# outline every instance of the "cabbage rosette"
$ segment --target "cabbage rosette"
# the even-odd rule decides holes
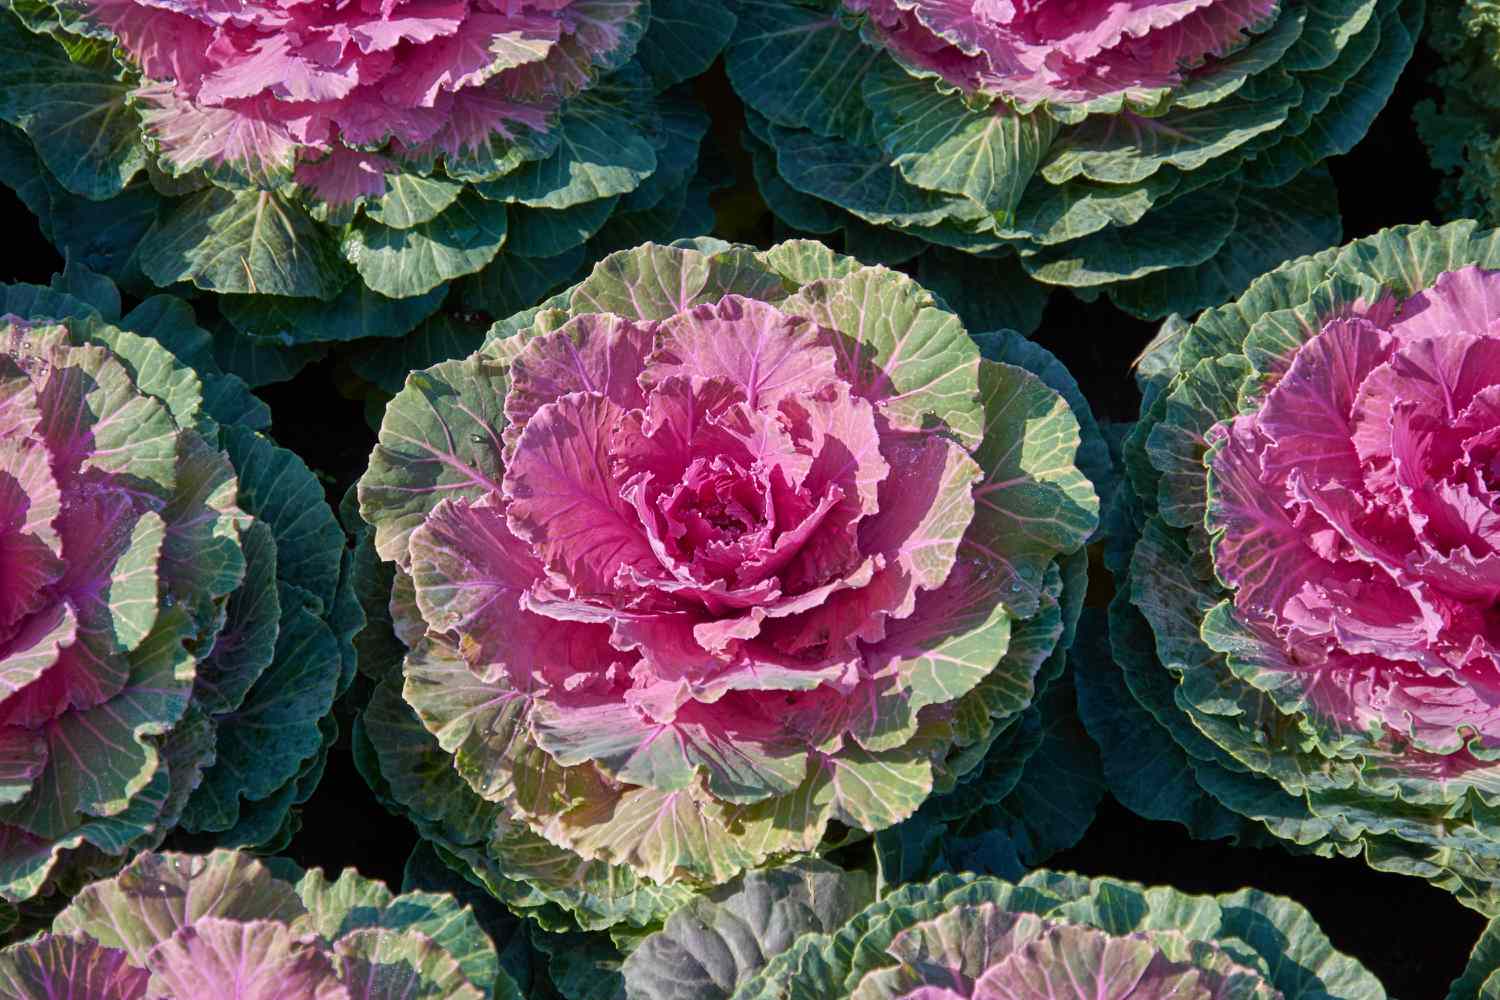
[[[1147,816],[1182,821],[1198,836],[1284,841],[1293,849],[1364,856],[1374,867],[1426,877],[1484,912],[1500,910],[1500,838],[1495,824],[1500,728],[1496,697],[1497,646],[1491,618],[1500,578],[1496,444],[1500,422],[1500,236],[1467,223],[1401,228],[1288,264],[1256,281],[1242,298],[1185,325],[1172,322],[1140,362],[1146,405],[1125,444],[1126,480],[1111,514],[1119,542],[1110,557],[1120,585],[1110,615],[1117,665],[1087,663],[1079,677],[1083,720],[1102,747],[1105,774],[1118,798]]]
[[[1438,208],[1448,219],[1475,218],[1490,224],[1500,223],[1500,9],[1485,0],[1462,0],[1458,3],[1434,6],[1425,41],[1440,61],[1432,82],[1438,97],[1418,103],[1415,115],[1417,131],[1428,148],[1432,165],[1446,176],[1439,191]]]
[[[471,913],[448,895],[420,892],[397,894],[349,869],[331,883],[316,869],[305,873],[284,859],[261,861],[241,852],[218,850],[208,854],[150,853],[141,855],[116,877],[87,886],[55,920],[49,931],[0,951],[0,989],[12,997],[86,997],[90,1000],[203,1000],[522,1000],[519,990],[500,968],[495,949]]]
[[[732,27],[732,16],[717,5],[678,0],[397,0],[353,3],[236,0],[226,6],[141,0],[19,1],[0,20],[0,179],[19,192],[59,250],[139,295],[181,284],[222,294],[224,353],[252,382],[287,376],[335,341],[448,336],[453,315],[508,315],[581,278],[585,262],[643,239],[697,235],[713,224],[697,156],[709,121],[683,83],[712,63]]]
[[[1294,901],[1250,889],[1213,897],[1188,895],[1167,887],[1149,887],[1105,878],[1093,879],[1042,870],[1013,884],[992,878],[946,875],[928,883],[902,886],[860,911],[835,930],[806,933],[726,994],[712,988],[675,995],[699,1000],[928,1000],[1153,1000],[1170,997],[1185,1000],[1385,1000],[1386,993],[1372,974],[1353,959],[1336,951],[1309,913]],[[684,977],[693,970],[678,961]]]
[[[7,286],[0,290],[0,757],[0,898],[13,907],[45,894],[62,899],[92,872],[116,870],[131,852],[156,846],[173,830],[212,843],[280,848],[298,826],[294,807],[311,796],[337,731],[329,712],[335,697],[354,677],[353,635],[364,622],[346,570],[344,538],[317,480],[301,461],[262,435],[270,416],[239,380],[212,365],[211,342],[183,301],[159,295],[121,316],[119,295],[108,281],[74,268],[48,287]]]
[[[1083,544],[1097,526],[1097,496],[1076,463],[1081,427],[1064,395],[1021,366],[985,360],[956,317],[908,277],[796,241],[763,252],[707,241],[615,253],[573,290],[499,325],[481,352],[413,374],[388,409],[357,503],[367,527],[356,561],[361,595],[375,620],[361,639],[361,665],[375,685],[356,738],[356,756],[380,797],[412,818],[441,856],[550,928],[650,925],[700,890],[774,857],[802,854],[899,823],[975,768],[1034,702],[1083,590]]]
[[[1358,143],[1386,101],[1411,54],[1423,17],[1423,0],[1034,0],[734,0],[740,23],[725,55],[730,78],[749,107],[745,137],[761,191],[776,217],[794,231],[842,234],[847,253],[893,265],[916,259],[919,277],[977,323],[1002,316],[1023,333],[1037,325],[1048,287],[1066,286],[1090,297],[1105,292],[1125,310],[1146,318],[1196,310],[1237,295],[1264,270],[1338,241],[1342,231],[1333,184],[1322,162]]]

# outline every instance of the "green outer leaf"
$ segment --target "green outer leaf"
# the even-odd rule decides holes
[[[1074,462],[1093,484],[1101,501],[1112,493],[1116,472],[1109,447],[1087,401],[1073,376],[1051,352],[1012,330],[1001,330],[988,333],[973,333],[984,360],[1010,364],[1029,371],[1066,401],[1079,425],[1080,443]]]
[[[845,278],[863,267],[857,259],[836,253],[820,242],[809,240],[790,240],[779,244],[757,255],[773,272],[799,288],[820,279]]]
[[[1037,702],[1041,721],[1041,740],[1038,749],[1027,761],[1016,788],[996,808],[983,810],[964,824],[965,839],[979,843],[987,854],[994,849],[988,841],[1002,835],[1022,866],[1029,869],[1042,864],[1055,853],[1076,846],[1090,826],[1105,791],[1099,752],[1078,720],[1072,675],[1064,675],[1042,694]],[[954,855],[962,857],[976,848],[960,842]],[[976,866],[966,859],[959,862],[960,870],[976,870]]]
[[[241,335],[225,322],[220,322],[213,328],[213,356],[218,365],[253,388],[291,379],[307,366],[319,360],[327,354],[325,345],[313,344],[290,347],[274,347],[260,341]]]
[[[143,298],[155,293],[158,289],[143,273],[139,264],[139,244],[156,223],[167,202],[144,180],[138,179],[108,201],[108,211],[101,211],[98,203],[66,193],[49,176],[50,206],[48,213],[49,237],[60,253],[112,279],[125,291]]]
[[[122,313],[121,297],[118,289],[107,277],[95,273],[83,264],[67,259],[62,273],[56,275],[51,279],[50,287],[59,293],[72,296],[86,302],[96,310],[102,318],[111,323],[118,323]]]
[[[428,176],[412,173],[398,173],[387,176],[385,194],[365,206],[365,214],[376,223],[392,228],[409,228],[432,220],[445,211],[461,195],[463,183],[436,176]]]
[[[343,980],[350,989],[364,994],[383,989],[392,990],[394,995],[440,997],[450,1000],[485,1000],[488,991],[481,991],[471,982],[455,959],[425,936],[378,929],[362,929],[350,933],[339,940],[333,948],[343,970]]]
[[[161,287],[183,280],[209,291],[331,299],[344,287],[350,276],[330,233],[295,205],[268,191],[233,191],[211,187],[182,199],[143,239],[139,249],[141,269]]]
[[[779,174],[775,149],[769,138],[770,124],[756,115],[753,109],[746,109],[747,122],[754,124],[741,133],[741,143],[750,155],[753,174],[759,193],[776,218],[795,230],[806,233],[825,234],[837,231],[849,218],[834,205],[792,187]]]
[[[652,0],[650,22],[637,50],[638,58],[658,89],[665,89],[698,76],[706,71],[726,45],[734,31],[737,17],[726,6],[694,0]]]
[[[622,968],[626,1000],[727,1000],[736,986],[763,967],[768,958],[786,949],[800,934],[833,932],[875,898],[873,881],[866,872],[843,870],[820,861],[806,860],[775,868],[752,871],[691,901],[671,916],[662,930],[646,937],[626,958]]]
[[[647,99],[643,81],[617,77],[624,85],[618,94],[597,87],[569,103],[556,129],[559,137],[557,150],[548,158],[530,163],[500,177],[477,185],[475,189],[487,199],[555,210],[628,193],[638,187],[657,167],[656,153],[637,116],[640,109],[629,104]]]
[[[810,130],[824,137],[838,137],[857,145],[871,143],[874,137],[874,120],[861,99],[860,81],[883,56],[841,25],[834,0],[735,0],[738,23],[725,55],[725,68],[737,92],[757,112],[779,125]]]
[[[1023,265],[1034,278],[1052,284],[1089,287],[1139,278],[1168,269],[1195,266],[1213,257],[1231,236],[1238,220],[1237,188],[1232,185],[1227,188],[1208,187],[1184,197],[1161,211],[1170,213],[1170,223],[1160,215],[1147,217],[1157,224],[1104,229],[1089,236],[1050,248],[1035,256],[1023,257]]]
[[[236,711],[217,722],[217,758],[190,802],[187,822],[194,828],[215,832],[228,831],[240,818],[240,798],[258,800],[270,797],[296,778],[303,763],[324,749],[319,723],[331,710],[339,674],[337,645],[330,629],[308,608],[317,604],[295,588],[283,584],[279,600],[283,609],[273,660],[255,682]]]
[[[409,374],[431,367],[444,361],[467,357],[483,343],[487,331],[483,324],[474,322],[478,317],[439,311],[404,337],[368,343],[348,362],[355,374],[390,395],[399,393]],[[499,260],[514,264],[528,259],[503,256]]]
[[[1127,184],[1140,182],[1166,165],[1189,172],[1248,143],[1251,139],[1281,126],[1302,97],[1301,86],[1286,73],[1265,73],[1251,78],[1244,87],[1224,99],[1199,108],[1179,108],[1159,118],[1130,114],[1090,117],[1084,124],[1068,130],[1050,150],[1042,173],[1049,182],[1062,185],[1078,175],[1102,183]]]
[[[656,137],[657,168],[638,188],[621,198],[618,208],[621,213],[643,212],[658,207],[670,194],[683,191],[697,178],[701,145],[711,126],[711,119],[700,102],[684,87],[662,95],[658,102],[661,113],[661,131]]]
[[[992,331],[1014,331],[1029,335],[1038,328],[1051,293],[1051,287],[1031,279],[1016,257],[981,257],[933,246],[916,259],[916,276],[921,283],[945,302],[958,315],[972,335]]]
[[[1112,794],[1127,808],[1148,819],[1181,822],[1196,839],[1228,839],[1257,847],[1269,840],[1263,827],[1230,810],[1203,789],[1197,770],[1204,765],[1188,755],[1169,731],[1143,705],[1138,691],[1126,686],[1121,662],[1135,662],[1132,672],[1165,685],[1165,710],[1172,711],[1169,679],[1154,662],[1150,653],[1133,652],[1152,642],[1148,627],[1122,592],[1111,605],[1109,632],[1115,639],[1113,658],[1091,654],[1075,659],[1080,715],[1090,736],[1100,745],[1105,780]],[[1119,616],[1130,616],[1138,621],[1129,632]]]
[[[668,244],[706,234],[714,227],[714,211],[708,203],[709,183],[696,178],[686,186],[668,191],[651,209],[629,212],[617,210],[584,246],[585,259],[599,259],[617,251],[643,245],[649,242]],[[646,191],[647,184],[635,193]]]
[[[1176,170],[1161,170],[1142,183],[1131,185],[1105,185],[1078,179],[1060,187],[1035,178],[1010,227],[998,230],[1006,237],[1029,241],[1045,248],[1065,244],[1114,227],[1132,227],[1143,219],[1156,203],[1164,200],[1184,184],[1183,175]]]
[[[1011,612],[1023,618],[1035,613],[1043,583],[1043,566],[1058,554],[1076,550],[1092,534],[1098,522],[1099,501],[1090,482],[1073,462],[1080,442],[1079,422],[1064,399],[1025,369],[985,361],[980,366],[980,395],[986,411],[984,442],[974,454],[986,476],[975,488],[976,510],[970,533],[984,541],[987,569]]]
[[[583,276],[586,255],[582,246],[553,257],[543,258],[526,258],[503,253],[487,267],[457,282],[455,297],[462,308],[485,313],[492,317],[506,317],[527,309],[557,290],[574,282]],[[409,367],[400,374],[404,380]]]
[[[245,531],[242,538],[246,568],[244,582],[229,598],[225,606],[225,619],[221,633],[230,637],[225,641],[216,641],[214,647],[198,666],[193,695],[195,706],[212,715],[234,711],[243,703],[246,694],[272,662],[282,615],[276,583],[276,551],[274,534],[265,522],[255,521]]]
[[[1052,147],[1061,127],[1052,117],[1041,113],[1021,115],[1000,101],[986,109],[970,109],[959,95],[936,89],[929,80],[913,77],[888,57],[864,78],[864,100],[874,116],[880,144],[905,179],[915,187],[966,196],[992,214],[1008,218],[1013,216],[1034,173]]]
[[[269,524],[276,537],[278,579],[304,591],[314,614],[326,618],[334,607],[340,578],[344,536],[325,499],[321,484],[298,456],[271,443],[268,438],[242,428],[232,426],[223,430],[222,443],[237,471],[241,504],[259,520]]]
[[[373,291],[396,300],[427,294],[449,280],[478,271],[494,259],[507,238],[507,211],[504,205],[481,197],[472,191],[467,191],[433,219],[400,230],[366,220],[357,220],[346,239],[343,251],[365,282]]]
[[[872,224],[905,227],[936,226],[952,218],[976,224],[988,216],[982,206],[964,197],[923,189],[908,182],[883,150],[873,145],[857,145],[835,137],[822,136],[810,130],[789,128],[773,124],[768,132],[781,178],[795,190],[826,200]]]
[[[501,409],[509,384],[503,367],[474,358],[461,362],[446,362],[408,377],[405,387],[388,405],[376,449],[358,486],[361,517],[375,527],[374,545],[383,559],[401,564],[407,560],[406,538],[443,498],[468,496],[476,499],[488,491],[498,492],[501,472],[499,433],[506,423]]]
[[[450,759],[423,725],[413,709],[402,698],[400,685],[391,680],[378,683],[361,718],[366,735],[370,739],[388,795],[426,832],[458,845],[482,844],[501,820],[499,808],[477,796],[456,772]]]
[[[63,48],[48,36],[31,35],[8,10],[0,19],[0,46],[8,55],[0,69],[0,119],[25,130],[45,166],[62,187],[89,200],[105,200],[119,193],[147,163],[136,114],[128,103],[128,85],[105,71],[71,60]]]
[[[419,891],[441,893],[456,900],[458,904],[471,910],[481,929],[498,951],[501,970],[509,975],[518,989],[518,995],[512,998],[501,993],[500,1000],[516,1000],[537,995],[533,984],[539,981],[541,972],[541,957],[531,946],[531,929],[527,924],[510,912],[475,882],[466,877],[466,870],[453,867],[429,841],[419,843],[407,860],[403,874],[402,892]]]

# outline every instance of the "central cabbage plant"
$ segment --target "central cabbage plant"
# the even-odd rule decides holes
[[[1423,22],[1423,0],[1031,0],[735,0],[740,22],[725,57],[731,80],[750,108],[746,138],[762,193],[776,216],[795,231],[842,233],[848,253],[893,264],[915,259],[922,279],[976,316],[1002,315],[1023,330],[1038,323],[1044,286],[1067,286],[1091,296],[1105,290],[1119,306],[1145,318],[1190,312],[1236,295],[1264,269],[1338,241],[1337,197],[1322,162],[1358,143],[1389,96]]]
[[[1064,395],[1021,366],[985,360],[955,316],[908,277],[795,242],[765,252],[707,243],[671,248],[652,245],[610,256],[577,288],[502,325],[479,354],[413,374],[388,410],[357,500],[372,542],[363,582],[372,604],[388,604],[390,640],[367,636],[365,662],[379,683],[364,719],[363,765],[380,793],[412,817],[452,864],[470,869],[512,907],[539,912],[551,902],[587,926],[652,922],[698,887],[720,883],[768,858],[819,850],[839,828],[874,832],[910,817],[933,793],[951,790],[1033,701],[1043,668],[1077,616],[1086,541],[1097,523],[1095,490],[1076,465],[1080,425]],[[376,573],[375,556],[394,565],[391,584]]]
[[[248,372],[294,369],[327,342],[402,336],[432,316],[423,336],[440,336],[456,313],[510,314],[577,278],[586,260],[649,235],[690,235],[707,229],[707,181],[694,182],[707,118],[681,83],[710,64],[732,28],[732,16],[716,6],[677,0],[500,0],[395,0],[353,3],[238,0],[225,4],[22,0],[0,17],[0,119],[6,122],[0,178],[19,191],[62,251],[140,294],[184,282],[228,296],[222,310],[242,342],[228,353]],[[467,279],[449,301],[447,282]]]
[[[300,460],[261,435],[270,415],[239,381],[213,365],[210,340],[183,301],[158,296],[121,316],[119,295],[108,282],[72,268],[51,287],[0,287],[0,898],[10,905],[63,897],[91,873],[118,868],[130,853],[155,846],[175,830],[218,843],[280,847],[298,826],[294,806],[311,796],[338,730],[329,714],[335,695],[353,679],[352,635],[364,622],[345,571],[343,536],[315,477]]]
[[[1190,327],[1172,325],[1141,361],[1148,402],[1125,447],[1129,486],[1119,491],[1116,569],[1122,584],[1110,614],[1119,672],[1093,664],[1080,684],[1084,720],[1103,747],[1106,771],[1120,799],[1152,816],[1178,819],[1203,836],[1277,837],[1317,853],[1363,854],[1375,867],[1427,877],[1487,913],[1500,908],[1500,846],[1494,821],[1500,736],[1493,681],[1499,660],[1493,613],[1500,577],[1500,238],[1467,222],[1443,228],[1403,228],[1289,264],[1258,280],[1239,301],[1206,313]]]
[[[0,952],[0,981],[8,997],[78,997],[90,1000],[361,1000],[521,1000],[521,994],[499,964],[495,950],[471,912],[447,896],[419,891],[398,895],[349,869],[331,884],[318,869],[305,873],[282,859],[264,862],[245,854],[221,850],[205,855],[154,853],[141,855],[116,877],[89,885],[57,917],[49,931]]]

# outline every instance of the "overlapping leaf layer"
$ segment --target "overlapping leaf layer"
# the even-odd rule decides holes
[[[1391,92],[1423,22],[1423,0],[1220,0],[998,4],[975,0],[735,0],[740,22],[726,55],[730,76],[750,110],[745,138],[765,200],[789,228],[812,233],[842,232],[846,250],[862,259],[917,265],[960,310],[1017,312],[1023,332],[1036,324],[1047,285],[1108,294],[1124,309],[1147,318],[1190,312],[1235,296],[1267,268],[1338,241],[1341,230],[1332,183],[1322,162],[1359,142]]]

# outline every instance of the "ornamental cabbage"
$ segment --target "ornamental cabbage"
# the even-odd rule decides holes
[[[846,252],[893,265],[916,259],[919,277],[977,316],[1003,312],[1025,330],[1037,324],[1047,286],[1067,286],[1090,296],[1106,291],[1119,306],[1146,319],[1196,310],[1240,293],[1253,277],[1287,259],[1337,242],[1341,231],[1335,190],[1322,162],[1358,143],[1385,102],[1411,54],[1423,17],[1423,0],[1036,0],[1027,4],[979,0],[735,0],[740,23],[725,55],[730,78],[749,107],[745,137],[761,191],[776,216],[795,231],[843,234]]]
[[[1112,511],[1120,541],[1111,561],[1121,583],[1110,616],[1118,668],[1089,663],[1079,680],[1083,718],[1102,749],[1106,776],[1119,799],[1150,817],[1178,819],[1199,836],[1288,841],[1295,849],[1363,856],[1377,868],[1424,876],[1486,913],[1500,911],[1500,844],[1494,825],[1500,723],[1493,694],[1497,655],[1490,613],[1500,589],[1500,502],[1496,479],[1500,409],[1500,235],[1464,221],[1444,228],[1405,227],[1286,265],[1258,280],[1239,301],[1205,313],[1193,325],[1171,324],[1140,362],[1147,402],[1125,445],[1127,480]]]
[[[1446,175],[1439,190],[1438,207],[1445,218],[1475,218],[1490,224],[1500,223],[1500,11],[1488,0],[1463,0],[1455,4],[1435,5],[1426,41],[1441,60],[1433,81],[1439,98],[1418,103],[1415,116],[1418,133],[1428,148],[1433,166]]]
[[[732,991],[733,1000],[1095,1000],[1177,1000],[1383,1000],[1387,995],[1374,976],[1352,958],[1337,952],[1306,910],[1291,900],[1248,889],[1215,897],[1188,895],[1167,887],[1148,887],[1106,878],[1093,879],[1041,870],[1015,884],[971,875],[943,876],[929,883],[902,886],[853,916],[834,932],[807,933]],[[680,995],[712,1000],[725,995],[712,989]]]
[[[8,286],[0,290],[0,665],[0,897],[9,905],[70,893],[88,874],[117,869],[131,852],[154,847],[175,830],[208,843],[278,847],[297,829],[295,806],[310,797],[338,729],[329,714],[333,699],[354,677],[353,635],[364,622],[346,575],[344,539],[317,480],[301,461],[262,435],[270,416],[239,380],[213,366],[210,339],[181,300],[157,296],[121,317],[118,293],[107,281],[74,269],[48,287]]]
[[[709,121],[682,83],[710,64],[733,26],[728,12],[689,0],[445,0],[351,3],[236,0],[226,5],[118,0],[23,0],[0,16],[1,179],[18,190],[61,250],[141,295],[183,282],[225,295],[220,308],[243,344],[228,353],[248,373],[273,365],[255,356],[283,352],[282,367],[308,362],[327,342],[397,337],[454,313],[507,315],[578,279],[585,261],[651,234],[673,237],[707,231],[709,180],[696,180],[698,151]],[[447,283],[464,278],[450,300]]]
[[[357,500],[367,528],[357,561],[362,597],[379,625],[362,636],[361,665],[377,683],[356,740],[356,757],[379,796],[411,818],[448,864],[471,873],[508,905],[555,927],[560,906],[574,926],[649,925],[702,889],[771,858],[816,851],[840,829],[875,831],[897,824],[979,767],[1055,676],[1084,591],[1084,542],[1096,527],[1097,497],[1076,463],[1080,422],[1062,393],[1021,366],[985,360],[955,317],[910,278],[797,241],[762,252],[711,241],[673,247],[649,245],[607,257],[580,286],[500,325],[480,353],[415,373],[389,407]]]
[[[141,855],[116,877],[87,886],[55,920],[50,931],[0,952],[0,979],[10,997],[74,996],[97,1000],[201,1000],[504,1000],[521,1000],[521,994],[500,966],[494,949],[470,911],[444,895],[416,892],[398,895],[349,868],[332,884],[316,869],[305,873],[285,860],[261,861],[241,852],[218,850],[209,854],[151,853]]]

